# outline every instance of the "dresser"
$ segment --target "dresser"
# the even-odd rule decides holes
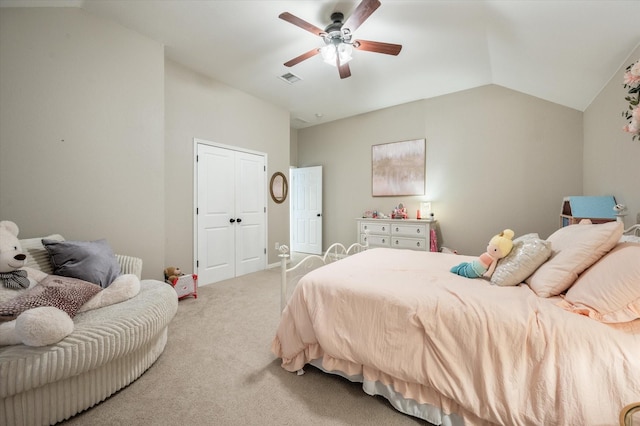
[[[385,219],[357,218],[357,229],[358,241],[363,244],[368,242],[370,247],[384,247],[428,251],[430,250],[430,237],[432,226],[435,226],[436,221],[432,221],[413,219]]]

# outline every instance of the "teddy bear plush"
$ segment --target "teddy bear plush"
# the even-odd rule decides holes
[[[169,283],[173,284],[176,279],[183,275],[184,275],[179,267],[171,267],[173,266],[165,268],[164,272],[165,280]]]
[[[74,331],[74,325],[72,317],[76,314],[120,302],[136,295],[140,289],[140,282],[137,276],[132,274],[122,274],[105,289],[95,284],[72,278],[50,275],[32,268],[24,267],[27,257],[22,251],[18,237],[19,227],[12,221],[0,221],[0,346],[20,344],[31,346],[46,346],[56,343]]]
[[[489,278],[493,273],[497,264],[498,260],[503,258],[509,254],[513,247],[513,242],[514,232],[510,229],[506,229],[499,234],[491,238],[487,247],[487,251],[480,256],[476,260],[469,262],[464,262],[451,268],[450,272],[469,278],[485,277]]]

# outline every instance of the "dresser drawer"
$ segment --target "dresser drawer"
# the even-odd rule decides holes
[[[422,224],[393,224],[392,222],[391,227],[392,235],[399,235],[415,237],[426,237],[427,233],[427,229],[426,225]]]
[[[407,249],[423,251],[427,251],[429,247],[426,238],[412,238],[396,237],[392,237],[391,242],[392,242],[391,246],[394,248],[403,249]]]
[[[380,247],[391,247],[391,239],[389,236],[379,235],[368,235],[363,233],[360,237],[360,243],[363,244],[368,243],[371,248],[375,246]]]
[[[362,222],[360,226],[360,232],[364,233],[365,231],[369,231],[370,234],[390,234],[390,224],[386,222],[382,223],[368,222]]]

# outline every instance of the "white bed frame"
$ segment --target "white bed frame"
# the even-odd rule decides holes
[[[635,224],[637,225],[634,225],[624,231],[623,234],[627,235],[640,236],[640,224]]]
[[[343,245],[339,243],[333,243],[325,252],[324,256],[316,255],[311,255],[307,256],[301,261],[291,268],[287,269],[288,259],[290,258],[288,246],[284,245],[280,246],[281,270],[281,312],[283,311],[287,301],[298,282],[302,277],[313,270],[346,257],[363,251],[368,249],[368,243],[365,244],[355,243],[347,248]]]

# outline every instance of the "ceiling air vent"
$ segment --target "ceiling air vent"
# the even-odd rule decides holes
[[[278,77],[281,79],[286,82],[290,84],[292,84],[301,80],[302,79],[298,76],[292,73],[287,73],[280,76]]]

